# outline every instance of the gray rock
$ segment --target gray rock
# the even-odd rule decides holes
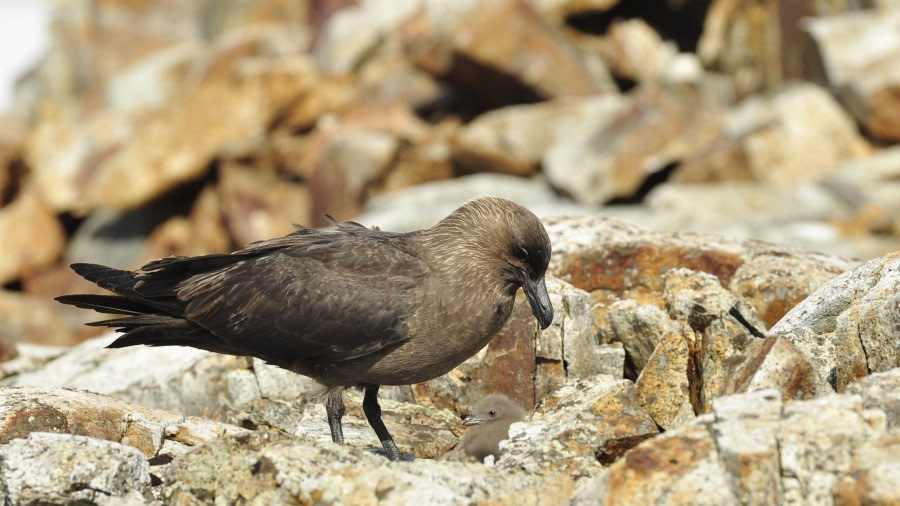
[[[358,66],[389,36],[396,31],[402,22],[425,4],[424,0],[404,0],[387,4],[375,1],[365,1],[351,8],[346,8],[336,13],[326,26],[320,40],[316,42],[315,57],[322,69],[330,73],[343,74],[351,71]]]
[[[465,202],[482,195],[493,195],[515,201],[527,207],[541,218],[561,213],[578,214],[594,213],[595,211],[574,204],[556,195],[539,176],[527,179],[506,175],[485,173],[467,176],[450,180],[427,183],[374,196],[367,203],[364,213],[353,219],[367,226],[377,226],[384,230],[405,232],[430,227]]]
[[[900,140],[900,122],[894,112],[897,106],[895,91],[900,83],[900,60],[895,56],[900,49],[900,40],[896,35],[900,27],[900,10],[895,8],[871,9],[861,12],[844,13],[809,19],[804,23],[804,27],[814,41],[814,50],[824,69],[828,83],[867,131],[877,138],[890,141]]]
[[[466,504],[484,501],[512,502],[541,495],[549,498],[551,504],[562,504],[571,492],[572,479],[564,476],[545,477],[518,472],[494,470],[483,465],[424,460],[408,463],[386,463],[383,458],[358,449],[340,447],[331,443],[297,439],[287,440],[274,434],[255,433],[248,437],[225,438],[176,459],[165,481],[164,496],[169,503],[231,503],[245,501],[258,504],[291,502],[340,504],[411,503],[443,504]]]
[[[888,371],[880,373],[874,373],[848,385],[845,393],[860,396],[863,400],[863,407],[867,409],[881,409],[886,415],[889,428],[900,428],[900,368],[894,368]]]
[[[714,400],[713,409],[717,422],[714,426],[713,433],[716,440],[719,456],[727,472],[734,480],[733,488],[741,504],[782,504],[783,492],[780,477],[779,446],[776,432],[772,430],[782,413],[781,393],[777,391],[767,390],[744,396],[729,396]],[[756,406],[752,412],[746,408],[750,405]]]
[[[6,501],[10,504],[82,503],[95,504],[116,504],[112,498],[139,500],[150,483],[149,466],[143,454],[135,448],[118,443],[69,434],[31,433],[24,439],[15,439],[0,447],[0,479],[5,485]]]
[[[258,384],[261,397],[287,401],[294,401],[299,397],[309,391],[311,380],[295,373],[266,363],[262,359],[252,358],[252,371]]]
[[[676,322],[669,317],[664,310],[652,305],[640,305],[632,299],[626,299],[611,303],[607,310],[607,317],[611,332],[610,338],[622,343],[636,371],[642,371],[656,348],[668,333],[678,331]]]
[[[83,342],[39,369],[7,378],[0,383],[5,386],[40,386],[74,388],[112,395],[121,399],[154,408],[174,410],[189,415],[202,415],[219,399],[226,401],[225,375],[235,367],[236,358],[194,349],[177,347],[165,348],[136,347],[121,349],[108,349],[104,347],[114,340],[112,333]],[[146,367],[136,367],[135,364],[146,364]]]
[[[787,339],[810,360],[819,376],[840,392],[851,382],[875,371],[884,371],[900,366],[900,347],[896,338],[900,326],[900,253],[895,253],[866,263],[826,283],[782,318],[771,330],[771,334],[782,336]]]
[[[618,113],[623,110],[627,103],[620,95],[607,94],[587,97],[568,97],[535,104],[511,106],[491,111],[480,116],[460,130],[456,140],[456,159],[469,171],[491,171],[521,175],[532,175],[542,162],[549,161],[553,151],[576,143],[584,135],[615,120]],[[558,164],[547,163],[548,174],[555,183],[554,169],[562,166]]]
[[[176,412],[153,409],[127,403],[105,395],[88,392],[48,387],[19,387],[15,388],[0,388],[0,444],[19,438],[23,438],[34,432],[68,433],[125,444],[136,448],[148,458],[167,452],[182,453],[193,446],[228,433],[240,433],[244,431],[238,427],[194,417],[187,418]]]
[[[643,86],[623,97],[612,97],[594,104],[595,110],[563,135],[546,152],[543,159],[543,168],[550,184],[570,195],[578,202],[589,205],[601,204],[618,197],[626,198],[635,195],[649,176],[677,160],[691,157],[718,134],[718,119],[731,101],[730,86],[712,79],[695,84],[669,87]]]
[[[866,409],[860,396],[833,394],[812,400],[783,402],[778,391],[769,390],[730,396],[716,399],[711,413],[699,417],[693,422],[640,444],[611,466],[606,474],[580,488],[581,494],[593,493],[594,504],[833,504],[846,500],[890,504],[900,499],[900,492],[894,484],[900,459],[896,451],[897,431],[888,429],[884,413],[872,396],[872,404]],[[895,397],[897,382],[878,380],[881,390]],[[871,386],[859,384],[860,391],[870,390]]]
[[[625,359],[625,348],[616,344],[602,344],[594,347],[594,360],[597,374],[607,375],[619,379],[623,379]]]
[[[563,472],[574,477],[590,476],[600,471],[600,464],[610,463],[641,441],[658,433],[657,426],[639,404],[633,384],[627,380],[618,380],[608,376],[599,375],[588,378],[568,381],[542,401],[528,422],[513,424],[509,430],[510,439],[501,445],[502,454],[496,465],[502,469],[520,469],[531,473],[548,474]]]
[[[836,170],[842,162],[866,155],[870,150],[869,144],[859,133],[851,117],[825,89],[810,83],[800,82],[786,85],[769,96],[751,96],[730,111],[719,125],[720,138],[713,149],[708,149],[680,165],[670,180],[681,183],[695,183],[726,180],[735,181],[762,181],[785,185],[815,182],[825,175]],[[821,139],[829,139],[824,145]]]

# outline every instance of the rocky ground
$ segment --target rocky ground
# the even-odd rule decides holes
[[[364,450],[378,447],[360,408],[361,394],[351,392],[344,447],[331,444],[322,404],[307,400],[308,384],[300,377],[253,360],[180,349],[104,349],[114,336],[97,337],[70,349],[22,346],[17,357],[0,364],[0,482],[10,503],[83,500],[105,504],[113,499],[171,504],[232,503],[413,503],[455,504],[489,502],[648,504],[826,504],[852,502],[887,505],[899,500],[900,372],[897,339],[900,321],[900,252],[856,266],[839,258],[761,243],[724,240],[702,235],[647,232],[613,219],[576,217],[547,220],[556,253],[548,285],[557,314],[551,326],[541,333],[523,300],[504,329],[486,349],[444,377],[423,384],[385,389],[383,403],[386,422],[402,448],[419,458],[413,463],[391,463]],[[503,392],[533,412],[526,422],[513,425],[500,457],[493,465],[442,460],[464,430],[460,419],[484,394]]]
[[[49,53],[19,82],[15,107],[0,118],[0,492],[4,504],[85,502],[102,504],[327,503],[890,504],[900,502],[900,353],[900,8],[895,1],[795,2],[556,0],[307,0],[134,2],[79,0],[57,3]],[[351,392],[343,448],[331,444],[322,406],[305,398],[306,382],[257,361],[182,349],[104,349],[111,338],[81,325],[95,316],[51,302],[55,295],[94,290],[65,267],[76,260],[133,268],[160,256],[224,251],[291,231],[291,223],[323,226],[322,213],[398,231],[429,226],[467,199],[486,192],[518,200],[543,217],[554,247],[548,283],[557,319],[541,333],[522,300],[504,330],[487,348],[449,374],[424,384],[382,390],[386,424],[415,463],[389,463],[365,449],[379,446]],[[513,425],[502,455],[493,465],[442,460],[465,429],[459,421],[479,399],[492,392],[505,393],[533,413],[525,423]]]

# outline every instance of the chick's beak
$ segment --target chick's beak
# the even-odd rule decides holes
[[[477,425],[481,423],[483,420],[479,418],[473,416],[469,416],[464,418],[462,423],[467,426]]]
[[[542,330],[547,328],[553,320],[553,308],[550,301],[544,278],[542,277],[539,282],[535,282],[525,275],[523,287],[533,313],[539,323]]]

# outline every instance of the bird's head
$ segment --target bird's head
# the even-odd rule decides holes
[[[553,318],[553,308],[550,301],[544,278],[551,257],[551,246],[549,236],[539,219],[529,210],[511,201],[496,197],[482,197],[470,201],[455,211],[433,229],[447,252],[448,264],[452,270],[477,271],[499,274],[500,289],[513,296],[521,286],[524,291],[534,315],[543,330],[549,326]],[[472,276],[473,283],[478,278]]]
[[[463,419],[463,423],[468,426],[484,424],[501,421],[508,425],[512,423],[524,420],[527,415],[526,411],[506,396],[501,394],[490,394],[476,404],[471,415]]]
[[[549,238],[542,224],[533,214],[523,208],[527,215],[518,216],[510,227],[510,233],[502,255],[505,277],[512,291],[522,287],[534,315],[542,329],[546,329],[553,320],[553,311],[545,281],[545,274],[550,260],[551,248]]]

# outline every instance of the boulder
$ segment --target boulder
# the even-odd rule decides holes
[[[603,473],[601,465],[613,462],[635,445],[657,434],[658,429],[652,418],[643,410],[638,401],[633,383],[601,375],[566,382],[543,400],[528,422],[513,424],[510,428],[510,439],[505,443],[501,442],[501,455],[497,465],[500,469],[521,470],[537,474],[561,474],[577,478]]]
[[[900,142],[900,116],[896,112],[900,106],[897,97],[900,86],[900,37],[896,36],[900,28],[900,11],[895,6],[858,12],[851,12],[809,19],[803,25],[813,40],[813,52],[822,66],[826,82],[838,95],[863,128],[875,138],[889,142]]]
[[[770,95],[749,97],[728,112],[719,125],[720,138],[706,145],[706,150],[686,160],[673,172],[671,182],[694,183],[720,181],[760,181],[786,185],[816,181],[825,175],[836,170],[843,162],[867,155],[871,148],[867,141],[860,135],[851,117],[825,89],[811,83],[794,83],[780,88]]]
[[[0,285],[26,277],[51,264],[62,254],[66,239],[65,232],[61,224],[33,184],[26,183],[9,203],[0,208],[0,234],[3,238],[3,246],[0,250]]]
[[[566,97],[533,104],[509,106],[493,110],[479,116],[460,130],[455,140],[455,161],[468,172],[483,172],[487,171],[526,176],[535,173],[549,152],[556,146],[568,143],[582,132],[598,129],[615,120],[627,105],[626,99],[618,95],[607,94],[587,97]]]
[[[769,390],[716,398],[712,412],[684,426],[643,442],[610,467],[604,475],[581,483],[574,502],[582,504],[643,504],[655,502],[705,504],[792,503],[829,504],[837,500],[871,500],[877,503],[890,503],[900,499],[890,469],[897,469],[896,439],[897,433],[886,428],[884,411],[875,406],[864,408],[860,396],[833,394],[812,400],[783,402],[779,393]]]
[[[0,420],[0,442],[4,445],[27,438],[32,434],[45,433],[67,434],[118,443],[132,447],[145,457],[153,457],[163,453],[183,453],[202,442],[227,434],[238,434],[246,431],[238,427],[194,417],[186,417],[176,412],[149,408],[125,402],[106,395],[54,387],[2,387],[0,391],[0,404],[3,408]]]
[[[547,496],[552,503],[563,503],[573,490],[572,478],[560,475],[542,476],[513,471],[492,469],[476,463],[468,464],[423,459],[412,462],[387,463],[384,458],[361,450],[301,438],[285,439],[277,434],[255,433],[223,438],[187,455],[176,457],[163,481],[163,501],[173,504],[219,502],[228,503],[241,502],[268,503],[286,500],[302,503],[320,502],[346,504],[404,503],[453,504],[495,501],[500,503],[530,500],[537,496]]]
[[[595,327],[602,341],[608,341],[611,336],[606,307],[618,300],[630,299],[664,308],[662,299],[664,274],[671,269],[681,267],[714,275],[720,283],[737,297],[746,300],[764,320],[767,327],[775,324],[786,312],[825,282],[850,268],[855,263],[840,258],[756,241],[743,241],[693,233],[651,232],[623,221],[597,216],[547,218],[545,222],[554,249],[549,272],[577,287],[591,293]]]
[[[873,372],[882,372],[900,366],[900,348],[896,340],[900,314],[900,253],[895,253],[865,263],[827,282],[789,312],[771,329],[771,333],[787,339],[811,361],[818,375],[840,393],[848,384]]]
[[[33,432],[23,439],[16,439],[0,447],[0,490],[5,500],[13,504],[44,504],[48,503],[67,504],[83,503],[90,504],[113,504],[114,498],[120,500],[119,504],[142,503],[145,499],[144,492],[149,492],[150,478],[148,463],[142,454],[134,448],[117,443],[80,436],[65,434]]]
[[[616,198],[639,198],[642,186],[656,174],[663,179],[667,166],[702,155],[719,135],[721,119],[734,99],[730,85],[720,79],[708,78],[698,82],[666,85],[648,83],[636,88],[623,98],[609,99],[604,110],[593,114],[590,120],[579,124],[546,151],[543,168],[550,183],[583,204],[594,205],[605,203]]]
[[[420,68],[477,96],[488,103],[500,105],[531,102],[542,99],[573,95],[587,95],[615,90],[607,71],[600,60],[579,52],[558,29],[542,20],[527,0],[501,0],[487,4],[469,1],[452,3],[427,2],[423,9],[400,27],[405,48],[410,59]]]
[[[83,213],[99,206],[121,210],[138,206],[180,185],[203,176],[215,156],[262,136],[270,123],[284,106],[315,85],[319,75],[308,59],[292,56],[271,57],[277,51],[279,32],[237,32],[223,38],[201,56],[188,60],[197,78],[180,83],[173,99],[162,101],[158,107],[141,107],[137,113],[111,109],[85,110],[68,102],[51,104],[41,109],[34,132],[26,146],[25,159],[34,172],[37,185],[53,210]]]

